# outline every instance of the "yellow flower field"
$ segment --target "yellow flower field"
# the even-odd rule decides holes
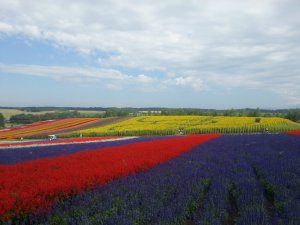
[[[217,117],[209,116],[140,116],[142,117],[137,117],[118,123],[97,128],[82,130],[75,133],[77,134],[81,133],[86,136],[107,135],[164,135],[179,134],[179,129],[183,129],[183,134],[204,133],[245,133],[262,132],[267,128],[269,132],[280,132],[294,130],[300,130],[300,125],[289,120],[275,117],[260,117],[259,121],[254,117],[233,117],[215,116]]]

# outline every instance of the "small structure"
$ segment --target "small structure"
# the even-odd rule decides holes
[[[50,141],[55,140],[57,139],[56,135],[48,135],[48,137]]]

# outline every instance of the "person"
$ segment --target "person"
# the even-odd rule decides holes
[[[180,129],[179,127],[178,133],[179,131],[179,135],[183,135],[183,129]]]
[[[21,136],[20,141],[23,141],[23,137],[22,138]]]
[[[80,138],[82,138],[82,133],[80,133]]]

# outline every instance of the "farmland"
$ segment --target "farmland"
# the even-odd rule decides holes
[[[109,136],[114,135],[171,135],[178,134],[178,129],[183,129],[185,134],[217,133],[256,133],[264,131],[267,128],[269,132],[279,132],[296,130],[300,130],[300,125],[296,123],[286,119],[274,117],[269,118],[261,117],[257,118],[253,117],[244,117],[204,116],[140,116],[142,117],[137,117],[118,123],[113,124],[106,126],[84,130],[77,132],[88,136],[107,135]]]
[[[51,120],[38,122],[27,125],[22,126],[20,127],[4,129],[5,130],[0,130],[0,140],[3,139],[10,139],[29,136],[33,135],[42,134],[48,134],[52,132],[56,132],[76,127],[78,127],[91,123],[96,122],[100,119],[94,118],[69,118],[71,119]]]
[[[155,1],[89,0],[85,1],[33,0],[0,0],[0,225],[300,225],[300,0],[265,0],[259,1],[219,0]]]
[[[20,114],[28,114],[39,115],[47,113],[51,113],[55,111],[49,111],[33,112],[29,112],[23,111],[19,109],[5,109],[1,108],[0,111],[3,115],[6,120],[9,120],[11,116],[17,115]]]
[[[53,133],[81,137],[51,141],[33,141],[6,143],[0,143],[0,224],[101,224],[105,225],[148,224],[174,224],[178,225],[211,224],[297,224],[300,218],[299,184],[300,136],[298,124],[286,119],[271,117],[177,116],[139,116],[141,117],[81,118],[74,118],[36,122],[25,126],[0,131],[0,139],[8,139]]]
[[[10,224],[115,224],[176,224],[180,225],[193,224],[297,224],[300,219],[299,181],[300,141],[299,131],[291,134],[214,135],[214,134],[183,136],[162,136],[144,137],[121,140],[75,144],[40,146],[18,148],[0,149],[0,200],[0,213],[3,223]]]
[[[48,113],[62,112],[67,111],[71,112],[75,110],[63,110],[59,108],[53,108],[53,110],[43,110],[36,112],[29,111],[25,111],[20,109],[10,109],[0,108],[0,113],[2,113],[5,119],[5,120],[9,120],[12,116],[22,114],[41,115]],[[89,115],[95,115],[104,114],[105,112],[106,111],[94,110],[77,110],[80,115],[85,116],[85,115],[89,117],[91,116]]]

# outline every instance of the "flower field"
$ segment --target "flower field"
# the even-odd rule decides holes
[[[47,121],[43,121],[34,123],[20,127],[1,130],[0,131],[0,140],[3,139],[10,139],[28,136],[40,134],[44,133],[55,132],[74,127],[93,122],[100,120],[97,118],[70,118],[68,119],[64,119]]]
[[[98,185],[103,185],[111,180],[144,170],[177,156],[187,151],[201,143],[209,140],[219,135],[186,136],[185,137],[167,138],[143,142],[138,142],[120,146],[82,151],[66,155],[58,155],[54,158],[45,157],[33,160],[19,160],[15,164],[8,166],[1,165],[0,170],[1,174],[0,179],[0,204],[0,215],[7,219],[12,218],[14,219],[29,212],[35,212],[40,209],[47,209],[51,203],[75,195],[81,191],[91,189]],[[19,157],[19,153],[14,156]]]
[[[300,217],[299,183],[300,179],[300,138],[296,135],[284,134],[212,135],[202,135],[136,138],[111,141],[36,147],[0,149],[0,216],[3,224],[101,224],[105,225],[148,224],[176,224],[180,225],[195,224],[293,224],[298,224]]]
[[[261,117],[258,122],[254,117],[228,117],[218,116],[214,117],[210,116],[143,116],[141,117],[137,117],[118,123],[106,126],[79,131],[85,135],[92,136],[102,135],[101,136],[109,135],[107,136],[122,135],[171,135],[178,134],[178,129],[184,129],[185,134],[217,133],[260,133],[267,128],[269,132],[280,132],[296,130],[300,130],[300,125],[291,121],[286,119],[273,117],[274,118],[267,118]]]

